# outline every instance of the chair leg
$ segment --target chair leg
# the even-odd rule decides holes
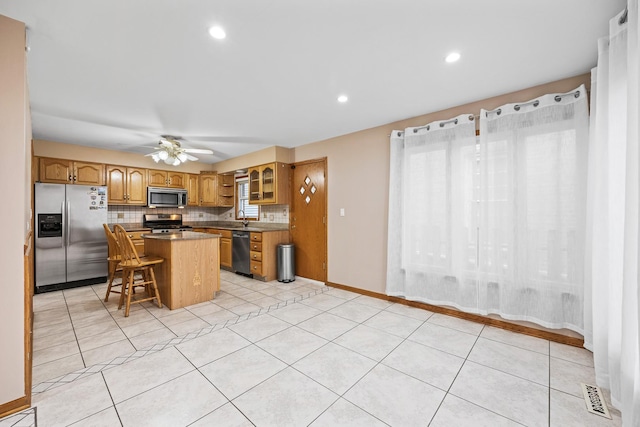
[[[111,291],[112,286],[115,276],[117,268],[117,264],[115,262],[109,261],[108,264],[109,272],[108,270],[109,282],[104,301],[107,302]]]
[[[127,270],[123,269],[122,272],[122,280],[120,296],[119,301],[118,310],[121,309],[124,304],[124,300],[127,287],[127,283],[129,282],[129,275],[133,276],[133,271],[131,270]]]
[[[125,308],[125,317],[128,317],[129,315],[131,300],[132,291],[134,287],[134,272],[132,271],[129,277],[128,286],[127,285],[128,290],[127,295],[127,300]]]
[[[158,289],[154,271],[154,270],[152,266],[149,270],[150,272],[152,284],[155,295],[158,305],[159,308],[162,308],[162,304],[160,294]]]

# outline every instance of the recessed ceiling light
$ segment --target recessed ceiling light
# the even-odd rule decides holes
[[[348,101],[348,97],[345,95],[341,95],[337,98],[338,102],[342,103],[346,103]]]
[[[226,37],[226,33],[222,27],[216,26],[212,26],[214,27],[209,28],[209,34],[214,38],[220,40],[225,38]]]
[[[455,62],[459,60],[461,56],[458,52],[452,52],[446,56],[445,60],[447,63],[451,63]]]

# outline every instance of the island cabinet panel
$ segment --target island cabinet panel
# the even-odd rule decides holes
[[[168,238],[164,239],[145,238],[145,254],[163,257],[164,262],[154,267],[157,282],[162,302],[171,309],[175,309],[203,302],[212,300],[220,287],[219,254],[219,239],[212,236],[208,238],[196,239]]]

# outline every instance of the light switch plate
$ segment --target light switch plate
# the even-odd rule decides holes
[[[343,217],[345,216],[345,210],[344,208],[340,208],[340,216]]]

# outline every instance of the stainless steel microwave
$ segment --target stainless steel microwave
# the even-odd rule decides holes
[[[187,190],[185,189],[154,187],[148,187],[147,198],[147,203],[148,207],[153,208],[169,207],[178,208],[184,208],[187,204]]]

